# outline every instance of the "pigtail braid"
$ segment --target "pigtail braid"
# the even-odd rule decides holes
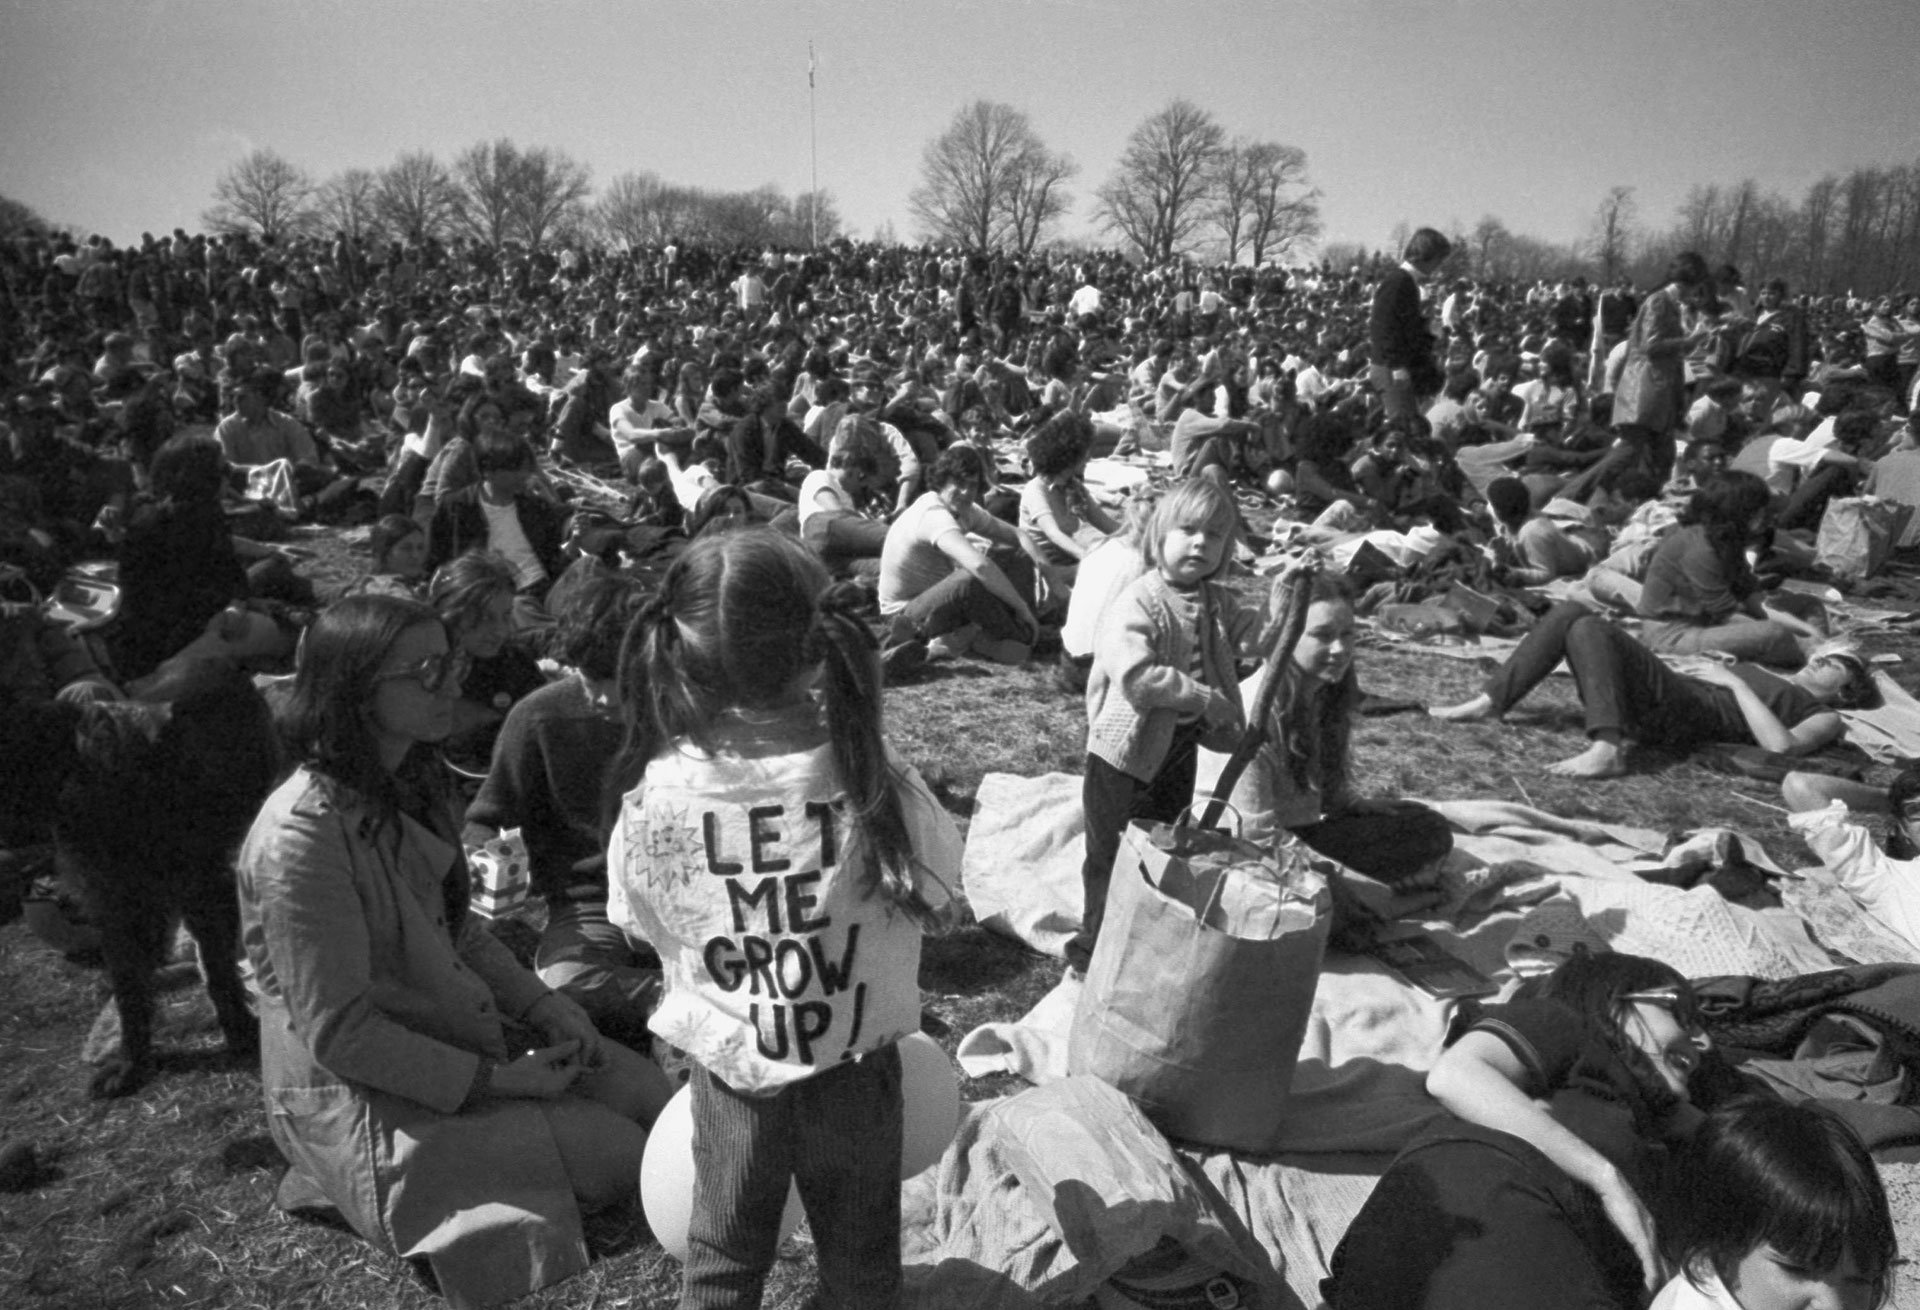
[[[824,668],[822,683],[835,768],[848,795],[851,825],[859,839],[849,844],[864,865],[856,874],[863,895],[877,894],[927,927],[939,927],[939,918],[914,885],[915,855],[907,828],[894,770],[888,758],[883,734],[882,689],[876,638],[856,609],[860,590],[851,584],[837,583],[826,589],[816,603],[816,617],[808,639],[817,643]]]

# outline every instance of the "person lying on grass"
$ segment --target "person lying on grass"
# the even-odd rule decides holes
[[[1576,681],[1591,744],[1579,754],[1549,767],[1563,776],[1602,778],[1626,773],[1630,741],[1683,750],[1718,741],[1750,743],[1779,754],[1805,755],[1838,740],[1844,726],[1836,710],[1870,707],[1879,696],[1864,658],[1852,644],[1833,641],[1817,647],[1801,670],[1782,676],[1748,663],[1711,664],[1692,675],[1679,674],[1633,637],[1578,603],[1557,605],[1537,624],[1477,696],[1455,705],[1429,708],[1433,717],[1451,722],[1499,719],[1565,660]]]

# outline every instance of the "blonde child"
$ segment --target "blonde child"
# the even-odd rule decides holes
[[[1112,866],[1127,824],[1136,819],[1171,821],[1191,800],[1199,745],[1231,751],[1243,725],[1236,660],[1256,645],[1262,616],[1242,606],[1217,580],[1235,538],[1238,514],[1228,491],[1208,478],[1190,478],[1166,494],[1153,509],[1142,548],[1150,568],[1122,591],[1100,619],[1087,683],[1088,735],[1083,794],[1087,849],[1082,872],[1085,905],[1082,928],[1065,949],[1071,968],[1084,973],[1099,933]]]
[[[883,742],[879,657],[850,584],[831,585],[823,566],[795,540],[756,527],[696,539],[627,632],[619,683],[628,733],[611,784],[622,797],[609,845],[610,919],[655,945],[663,962],[666,996],[649,1022],[653,1033],[692,1056],[691,1092],[696,1179],[682,1307],[758,1306],[791,1178],[810,1218],[826,1302],[846,1307],[893,1306],[900,1287],[901,1065],[895,1041],[918,1029],[920,931],[947,902],[961,862],[958,832],[918,775]]]

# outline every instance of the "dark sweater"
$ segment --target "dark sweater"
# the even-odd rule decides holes
[[[467,842],[474,843],[495,832],[520,827],[529,856],[532,892],[553,901],[604,901],[607,895],[606,840],[600,824],[601,785],[621,744],[620,724],[589,704],[582,679],[575,675],[542,687],[512,706],[496,740],[491,768],[467,814]]]

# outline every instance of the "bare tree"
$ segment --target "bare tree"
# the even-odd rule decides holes
[[[517,180],[521,155],[517,146],[507,138],[479,143],[460,153],[451,170],[460,198],[454,225],[463,232],[490,246],[498,247],[511,237],[516,220]]]
[[[362,168],[350,168],[327,179],[316,188],[313,198],[313,211],[316,224],[327,232],[339,232],[356,241],[370,234],[380,226],[377,203],[378,179],[372,171]]]
[[[1077,171],[1071,161],[1047,150],[1024,113],[1009,105],[982,99],[962,107],[943,134],[929,142],[922,153],[921,184],[909,195],[909,207],[925,237],[978,250],[1010,244],[1029,250],[1048,222],[1069,207],[1063,184]]]
[[[295,234],[307,225],[314,186],[308,175],[276,152],[258,148],[220,175],[214,189],[215,204],[201,216],[208,227],[221,232],[250,232],[273,241]]]
[[[1808,291],[1825,292],[1831,284],[1829,263],[1832,241],[1832,225],[1839,185],[1837,177],[1828,176],[1810,185],[1800,211],[1798,224],[1800,245],[1805,263],[1804,282]]]
[[[1613,186],[1602,200],[1594,218],[1590,243],[1594,260],[1600,265],[1600,277],[1603,284],[1612,285],[1620,278],[1626,265],[1637,209],[1633,188],[1629,186]]]
[[[25,234],[42,234],[51,230],[51,225],[28,204],[0,195],[0,239],[6,239]]]
[[[822,190],[802,193],[795,197],[790,207],[792,227],[791,236],[782,243],[796,247],[813,245],[818,241],[829,241],[840,234],[844,223],[830,190]]]
[[[1508,260],[1509,249],[1514,240],[1513,235],[1495,215],[1487,214],[1477,223],[1470,238],[1473,252],[1473,272],[1478,278],[1487,279],[1509,275]]]
[[[594,227],[606,241],[632,247],[660,244],[668,232],[661,220],[660,198],[667,187],[656,174],[649,172],[621,174],[608,183],[593,208]]]
[[[1065,185],[1079,172],[1077,164],[1068,156],[1037,147],[1020,160],[1008,192],[1005,240],[1022,254],[1030,253],[1057,220],[1070,210],[1073,201]]]
[[[444,235],[458,210],[461,196],[449,170],[428,151],[405,152],[379,173],[375,204],[380,219],[391,232],[410,240],[419,241]]]
[[[1209,213],[1222,235],[1227,263],[1236,263],[1243,243],[1249,248],[1251,263],[1258,265],[1269,252],[1281,256],[1296,243],[1319,235],[1318,191],[1306,188],[1306,155],[1301,149],[1274,142],[1260,142],[1242,138],[1222,151],[1215,171]]]
[[[548,147],[534,147],[522,153],[510,174],[511,188],[510,212],[516,235],[531,245],[540,245],[558,225],[570,219],[576,222],[591,191],[589,168],[562,152]]]
[[[1187,245],[1203,219],[1218,161],[1225,147],[1225,131],[1211,115],[1185,99],[1176,99],[1141,123],[1132,134],[1115,173],[1096,193],[1099,203],[1096,215],[1106,229],[1118,234],[1151,260],[1162,262]]]
[[[1685,249],[1692,249],[1710,260],[1724,240],[1726,214],[1720,187],[1716,184],[1692,186],[1679,211],[1679,229],[1675,234]]]

